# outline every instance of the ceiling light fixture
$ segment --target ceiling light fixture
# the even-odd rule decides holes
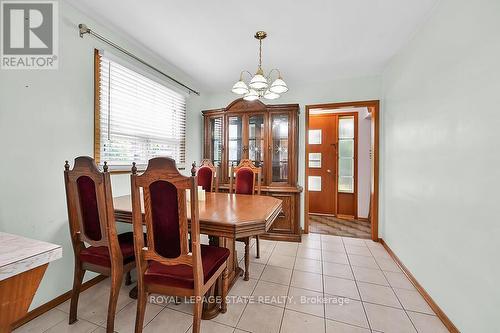
[[[288,87],[282,78],[279,69],[273,69],[265,76],[262,66],[262,40],[267,37],[267,33],[263,31],[257,31],[254,37],[259,41],[259,64],[256,72],[253,76],[248,70],[241,71],[239,80],[233,85],[232,92],[239,95],[244,95],[243,100],[252,101],[262,98],[269,99],[275,99],[279,98],[281,94],[288,91]],[[248,86],[243,80],[243,73],[248,73],[251,78]],[[273,72],[277,73],[278,77],[270,84],[269,84]]]

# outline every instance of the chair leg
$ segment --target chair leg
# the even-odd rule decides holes
[[[196,300],[194,306],[193,316],[193,320],[192,333],[200,333],[201,331],[201,318],[202,314],[203,302],[202,297],[198,296],[196,296]]]
[[[74,279],[71,298],[70,304],[70,308],[69,323],[70,325],[77,321],[77,311],[79,295],[80,294],[82,282],[86,271],[82,269],[79,261],[75,261],[74,275]]]
[[[106,332],[109,333],[114,333],[114,323],[119,292],[122,284],[123,276],[123,268],[117,269],[112,270],[111,277],[111,288],[108,307],[107,323]]]
[[[125,284],[127,286],[128,286],[132,284],[131,271],[129,271],[126,273]]]
[[[250,238],[248,237],[244,239],[245,247],[245,259],[244,257],[245,262],[245,266],[244,281],[248,281],[249,279],[249,254],[250,242]]]
[[[228,270],[227,268],[223,271],[222,278],[222,290],[221,311],[222,313],[226,313],[227,311],[227,303],[226,296],[227,298],[229,280],[228,277]]]
[[[136,316],[135,329],[135,333],[142,333],[144,322],[145,313],[147,300],[147,295],[143,287],[139,285],[138,289],[137,308]]]
[[[256,257],[257,259],[260,258],[260,251],[259,236],[256,236]]]

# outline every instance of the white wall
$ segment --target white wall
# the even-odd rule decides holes
[[[365,77],[335,80],[327,84],[306,85],[302,86],[289,85],[289,91],[280,98],[271,102],[263,101],[268,104],[298,103],[300,107],[299,126],[299,154],[298,181],[299,185],[304,186],[305,146],[305,105],[325,103],[346,102],[369,100],[376,100],[380,99],[381,93],[381,84],[380,77]],[[201,103],[202,109],[207,109],[224,107],[240,96],[230,93],[231,87],[228,87],[228,93],[221,94],[211,93],[204,94]],[[301,210],[300,217],[302,227],[304,224],[303,218],[304,202],[304,196],[302,193],[301,198]]]
[[[358,112],[358,217],[368,218],[370,204],[371,182],[371,156],[370,152],[371,148],[371,119],[367,118],[369,114],[367,108]]]
[[[393,60],[383,76],[384,103],[382,112],[381,209],[381,232],[384,239],[438,304],[462,332],[480,333],[500,332],[499,312],[500,306],[500,261],[500,220],[498,215],[500,180],[500,108],[500,0],[441,0],[428,21],[405,48]]]
[[[124,47],[131,50],[181,80],[196,87],[196,83],[173,66],[162,61],[137,44],[108,29],[61,1],[60,6],[60,69],[55,71],[41,70],[12,71],[0,70],[0,150],[3,158],[0,164],[0,230],[63,245],[63,259],[51,263],[31,307],[35,307],[71,289],[73,270],[73,256],[69,235],[63,177],[63,166],[66,159],[70,160],[79,155],[93,155],[93,48],[109,49],[92,37],[79,38],[77,28],[78,23],[85,23]],[[187,128],[187,162],[201,158],[201,118],[198,105],[200,97],[190,97],[188,101]],[[129,178],[126,174],[112,177],[114,195],[129,193]]]

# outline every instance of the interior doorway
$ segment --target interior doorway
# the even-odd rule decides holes
[[[327,233],[378,240],[378,173],[379,101],[354,102],[311,105],[306,105],[306,145],[305,168],[305,233],[312,232]]]

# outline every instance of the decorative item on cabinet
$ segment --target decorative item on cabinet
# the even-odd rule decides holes
[[[267,105],[259,101],[246,101],[242,99],[237,99],[224,108],[202,111],[204,119],[204,158],[210,159],[220,172],[219,190],[223,192],[228,190],[231,165],[236,166],[243,159],[249,159],[257,166],[262,168],[261,180],[262,184],[261,190],[262,194],[276,197],[283,200],[283,211],[276,220],[268,233],[260,237],[266,239],[293,241],[300,241],[301,237],[300,216],[300,195],[303,187],[297,185],[298,171],[298,122],[299,108],[298,104],[283,104]]]

